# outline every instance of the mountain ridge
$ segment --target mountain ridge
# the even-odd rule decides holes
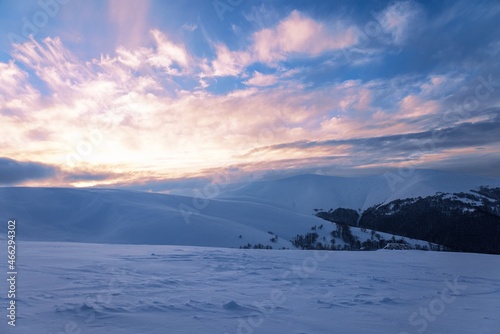
[[[323,246],[331,247],[330,240],[337,238],[336,247],[344,245],[339,235],[337,224],[327,222],[316,215],[318,211],[340,208],[352,209],[361,215],[368,209],[418,195],[442,192],[457,189],[472,194],[471,189],[483,185],[500,186],[500,180],[496,179],[425,171],[416,171],[403,187],[393,193],[385,176],[339,177],[310,174],[297,175],[281,179],[252,182],[235,189],[222,192],[215,198],[195,198],[178,195],[105,188],[0,187],[0,213],[3,219],[18,219],[20,223],[19,238],[29,240],[116,243],[159,244],[226,247],[239,247],[258,244],[275,248],[294,248],[294,241],[299,236],[316,233]],[[352,228],[355,238],[361,243],[373,236],[368,232],[363,232],[361,226]],[[391,238],[391,232],[385,234],[371,226],[386,239]],[[324,231],[315,228],[325,225]],[[424,246],[427,242],[416,242]],[[398,237],[402,234],[393,233]]]

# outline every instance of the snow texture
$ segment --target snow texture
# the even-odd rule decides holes
[[[208,248],[181,246],[112,245],[48,242],[20,242],[19,257],[17,326],[9,329],[5,318],[0,325],[0,333],[78,333],[83,334],[126,333],[207,333],[285,333],[299,334],[308,333],[443,333],[466,334],[497,333],[500,326],[500,257],[491,255],[458,253],[387,250],[371,252],[353,252],[250,250]],[[2,293],[0,301],[4,306],[6,298]],[[2,258],[6,254],[2,246]]]
[[[481,186],[500,187],[499,179],[471,177],[428,171],[417,171],[407,178],[399,179],[396,187],[383,176],[352,178],[311,175],[304,175],[278,180],[256,182],[236,188],[231,185],[213,185],[219,189],[217,197],[197,198],[123,190],[48,188],[0,188],[0,217],[3,222],[13,218],[17,220],[17,327],[7,326],[7,298],[4,279],[1,285],[0,303],[6,315],[0,325],[0,333],[38,334],[165,333],[220,333],[224,334],[277,333],[295,334],[334,333],[497,333],[500,326],[500,257],[492,255],[401,250],[384,250],[368,252],[277,250],[247,250],[233,249],[248,243],[261,243],[278,248],[293,248],[290,240],[298,234],[309,232],[316,225],[319,238],[328,237],[335,225],[314,216],[314,210],[342,207],[360,210],[397,199],[446,193],[468,192]],[[7,273],[6,229],[0,230],[0,270]],[[370,237],[370,232],[352,228],[352,232],[362,241]],[[410,245],[427,245],[424,241],[407,240]],[[387,241],[393,235],[381,234]],[[269,242],[277,234],[277,242]]]

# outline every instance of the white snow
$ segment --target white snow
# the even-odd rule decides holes
[[[261,244],[271,246],[275,249],[288,248],[295,248],[290,241],[294,237],[311,231],[312,226],[324,225],[324,229],[315,231],[329,242],[333,238],[328,234],[336,229],[336,225],[310,214],[306,214],[271,204],[243,199],[195,199],[188,197],[121,190],[94,189],[38,188],[0,188],[0,205],[10,216],[16,218],[20,227],[19,238],[23,240],[46,241],[65,241],[111,243],[156,244],[239,248],[239,246]],[[353,226],[352,231],[362,242],[370,238],[370,231],[363,232]],[[405,239],[412,245],[427,245],[427,242]],[[392,235],[380,233],[387,241]],[[337,245],[344,245],[343,240],[337,239]],[[270,241],[275,235],[279,236],[276,242]]]
[[[384,250],[373,252],[336,252],[243,250],[178,246],[112,245],[48,242],[18,242],[18,303],[16,328],[8,327],[5,315],[0,325],[0,333],[74,333],[85,334],[118,333],[122,334],[153,333],[202,333],[206,334],[273,333],[309,334],[324,333],[443,333],[466,334],[497,333],[500,326],[500,257],[491,255],[436,252]],[[2,292],[0,300],[5,307],[6,297]],[[5,258],[6,250],[2,246],[0,258]],[[2,260],[2,272],[6,269]]]
[[[0,188],[0,207],[18,220],[20,227],[19,238],[30,240],[75,241],[109,243],[162,244],[228,247],[237,247],[249,243],[271,244],[269,230],[278,235],[278,242],[272,244],[274,248],[293,247],[289,240],[297,234],[302,234],[314,225],[326,222],[311,215],[305,215],[257,203],[214,200],[209,200],[203,208],[197,209],[192,198],[178,196],[127,191],[123,190],[44,188]],[[195,213],[185,213],[190,207]]]
[[[399,182],[393,191],[384,176],[349,178],[312,175],[303,175],[280,180],[256,182],[228,191],[210,199],[110,189],[22,188],[0,188],[0,220],[17,219],[17,325],[15,329],[7,325],[7,298],[5,281],[1,285],[0,303],[5,314],[0,325],[0,333],[43,334],[128,333],[220,333],[224,334],[277,333],[295,334],[334,333],[497,333],[500,326],[500,257],[491,255],[436,252],[385,250],[373,252],[360,252],[280,250],[247,250],[233,249],[248,243],[293,248],[289,240],[298,234],[306,234],[315,225],[320,241],[332,239],[330,233],[337,226],[313,215],[315,208],[327,210],[338,207],[360,209],[402,198],[469,191],[483,185],[499,187],[500,181],[495,179],[460,176],[428,171],[416,171],[413,175]],[[4,228],[0,233],[0,270],[7,274],[7,248]],[[371,237],[371,232],[351,227],[353,234],[362,242]],[[423,241],[406,239],[410,245],[428,245]],[[387,240],[393,235],[377,232]],[[279,238],[275,244],[269,240],[276,234]]]
[[[463,192],[470,193],[470,190],[486,185],[494,187],[500,187],[500,179],[425,170],[415,170],[407,176],[396,173],[364,177],[342,177],[315,175],[300,175],[282,179],[256,182],[222,193],[218,198],[228,198],[269,204],[308,214],[318,208],[328,212],[328,209],[341,207],[357,210],[364,210],[372,206],[390,202],[397,199],[402,199],[431,196],[439,192],[448,193]]]

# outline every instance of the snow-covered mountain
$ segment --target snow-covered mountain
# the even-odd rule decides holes
[[[431,196],[439,192],[450,193],[468,192],[481,186],[500,187],[500,179],[428,170],[415,170],[406,176],[402,173],[386,173],[388,174],[362,177],[341,177],[307,174],[269,181],[260,181],[248,184],[236,189],[228,191],[218,197],[264,203],[282,207],[303,213],[310,214],[314,209],[347,208],[362,211],[373,206],[401,199]]]
[[[8,213],[7,219],[16,219],[18,223],[18,238],[26,240],[49,241],[71,241],[86,242],[208,246],[217,247],[236,247],[259,244],[276,248],[295,248],[290,241],[296,236],[309,232],[313,228],[318,231],[319,238],[333,238],[328,236],[335,226],[311,214],[307,215],[269,205],[247,201],[219,200],[208,200],[204,209],[196,209],[197,198],[121,190],[95,189],[39,188],[0,188],[0,205],[3,214]],[[368,233],[355,228],[353,233],[363,240],[370,237]],[[411,241],[412,244],[426,245],[426,242]],[[380,234],[386,239],[392,238],[387,234]],[[338,240],[337,245],[343,245],[342,240]],[[325,228],[315,229],[324,224]]]
[[[19,222],[18,237],[25,240],[182,245],[222,247],[269,246],[276,248],[294,248],[294,241],[298,235],[312,237],[324,247],[331,248],[333,238],[336,249],[345,247],[346,241],[342,231],[336,225],[316,216],[317,212],[340,208],[352,209],[361,217],[367,210],[388,205],[397,200],[435,195],[440,191],[442,195],[461,192],[475,194],[471,191],[481,186],[500,187],[500,180],[430,171],[417,171],[409,177],[397,179],[397,183],[386,175],[354,178],[313,175],[302,175],[276,180],[254,182],[222,193],[216,198],[194,198],[182,196],[123,190],[99,189],[38,188],[9,187],[0,189],[0,212],[4,220],[14,218]],[[351,231],[359,246],[366,240],[376,241],[374,233],[361,228],[351,227]],[[395,232],[378,233],[376,238],[389,240]],[[425,241],[408,240],[409,244],[428,245]],[[378,230],[377,225],[369,228]]]
[[[212,200],[202,209],[197,209],[196,199],[187,197],[121,190],[95,189],[37,188],[2,188],[0,192],[0,205],[3,214],[8,214],[8,218],[16,218],[19,223],[18,237],[30,240],[49,240],[109,243],[130,243],[238,247],[248,242],[255,243],[269,240],[269,229],[281,236],[275,247],[290,247],[289,239],[297,233],[301,233],[321,221],[311,215],[303,215],[258,203]]]

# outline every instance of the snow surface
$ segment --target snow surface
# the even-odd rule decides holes
[[[415,171],[410,177],[400,180],[393,192],[385,176],[376,176],[352,178],[314,175],[301,175],[278,180],[254,182],[235,189],[230,186],[213,184],[217,197],[211,196],[195,198],[175,195],[111,189],[39,188],[8,187],[0,189],[0,213],[2,220],[13,218],[17,219],[19,226],[18,238],[22,240],[146,244],[155,244],[238,248],[249,243],[269,245],[275,248],[294,248],[290,241],[294,237],[311,231],[312,226],[325,225],[323,230],[317,230],[321,242],[330,241],[330,232],[336,229],[335,225],[314,216],[315,210],[342,207],[360,210],[399,198],[433,195],[437,193],[468,192],[481,186],[500,186],[500,179],[467,176],[431,171]],[[352,227],[352,232],[362,242],[370,238],[370,234]],[[427,242],[408,240],[411,245],[426,245]],[[380,233],[386,240],[393,236]],[[277,235],[277,243],[269,240]],[[342,246],[343,242],[338,239],[336,244]],[[6,230],[0,230],[0,235],[5,235]]]
[[[262,204],[242,201],[214,200],[207,200],[204,207],[197,207],[193,198],[179,196],[120,190],[94,189],[37,188],[0,188],[0,208],[10,215],[4,219],[15,217],[19,226],[18,237],[25,240],[52,241],[69,241],[111,243],[157,244],[186,245],[224,247],[238,247],[250,243],[254,244],[259,242],[271,244],[269,231],[279,235],[278,242],[273,244],[274,248],[293,247],[289,240],[297,234],[304,234],[312,227],[326,222],[312,215],[306,215]]]
[[[428,170],[415,170],[406,176],[397,172],[388,174],[362,177],[340,177],[309,174],[275,180],[254,182],[223,193],[218,198],[226,198],[251,201],[273,205],[304,213],[310,213],[317,209],[322,209],[326,211],[331,208],[343,207],[361,211],[378,204],[388,203],[397,199],[402,199],[431,196],[439,192],[448,193],[469,192],[473,189],[477,189],[481,186],[500,187],[500,179]]]
[[[331,238],[330,233],[337,226],[312,215],[315,208],[324,209],[343,207],[357,210],[401,198],[469,191],[483,185],[500,187],[500,180],[417,170],[412,176],[400,180],[393,190],[384,176],[346,178],[312,175],[302,175],[280,180],[256,182],[239,187],[215,185],[220,191],[218,198],[202,198],[109,189],[25,188],[0,188],[0,220],[16,219],[18,281],[17,286],[17,327],[7,326],[7,296],[5,279],[1,285],[0,303],[5,314],[0,325],[0,333],[44,334],[127,333],[246,333],[440,333],[497,333],[500,326],[500,256],[479,254],[386,250],[371,252],[329,252],[289,250],[245,250],[225,248],[260,243],[278,248],[293,248],[289,240],[298,234],[306,234],[314,225],[320,241]],[[6,232],[4,228],[0,232],[0,270],[7,273]],[[362,242],[370,237],[370,232],[352,227],[352,232]],[[410,245],[427,245],[424,241],[406,239]],[[269,238],[279,235],[277,243],[271,243]],[[393,235],[380,233],[387,241]]]
[[[466,334],[497,333],[500,326],[500,257],[492,255],[436,252],[384,250],[373,252],[343,252],[242,250],[177,246],[113,245],[47,242],[18,242],[18,292],[17,327],[8,327],[5,314],[0,325],[0,333],[38,334],[43,333],[122,333],[174,333],[236,334],[241,333],[325,334],[334,333],[443,333]],[[4,312],[7,299],[3,292],[0,299]],[[2,247],[0,257],[6,258],[6,250]],[[6,271],[5,261],[1,261],[1,271]]]
[[[110,243],[153,244],[239,248],[250,243],[268,245],[276,249],[287,248],[295,248],[290,241],[296,236],[310,232],[313,226],[324,225],[323,230],[316,230],[322,242],[331,240],[330,232],[336,229],[336,225],[310,214],[306,214],[282,207],[243,199],[194,199],[189,197],[122,190],[99,189],[21,188],[0,188],[0,209],[10,215],[4,219],[15,218],[18,223],[18,238],[22,240],[43,241],[64,241]],[[352,232],[362,242],[370,238],[370,231],[363,232],[358,228],[353,227]],[[426,246],[428,242],[404,238],[412,245]],[[393,236],[385,233],[378,233],[387,240]],[[344,242],[337,238],[335,244],[343,246]],[[277,234],[278,238],[276,242],[269,241]],[[0,235],[7,232],[0,230]]]

